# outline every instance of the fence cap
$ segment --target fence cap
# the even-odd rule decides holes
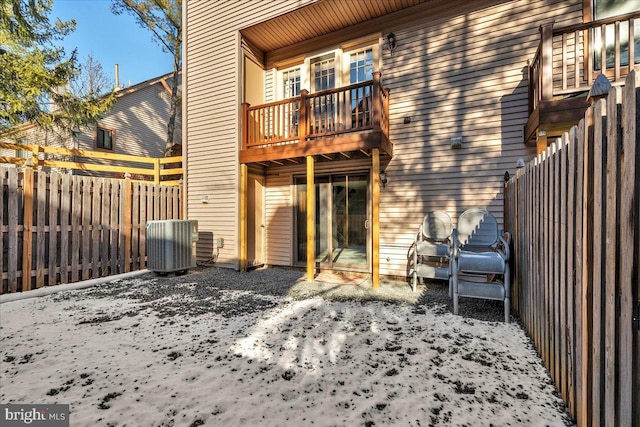
[[[588,94],[587,99],[593,105],[597,100],[602,98],[606,96],[609,92],[612,86],[608,78],[602,74],[599,74],[595,80]]]

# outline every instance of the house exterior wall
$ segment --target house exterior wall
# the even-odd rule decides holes
[[[380,198],[380,274],[404,276],[407,270],[407,255],[425,211],[437,209],[447,210],[454,221],[467,207],[488,207],[502,224],[504,172],[514,173],[517,159],[529,160],[536,151],[524,145],[523,129],[528,117],[526,61],[532,59],[539,43],[539,25],[552,20],[559,26],[582,22],[582,0],[516,0],[494,4],[464,13],[440,6],[427,18],[381,29],[380,35],[395,32],[398,47],[392,52],[382,45],[382,82],[390,91],[390,138],[394,145],[394,157],[381,165],[390,179]],[[188,176],[188,216],[235,243],[238,227],[238,179],[239,105],[237,65],[241,56],[238,30],[289,11],[293,4],[241,4],[221,2],[217,4],[188,3],[186,64],[188,76],[188,99],[186,109],[189,113],[186,129]],[[294,205],[293,175],[304,172],[303,167],[270,167],[266,173],[266,263],[277,265],[292,265]],[[265,73],[265,102],[271,101],[277,73],[272,68]],[[226,244],[224,262],[232,264],[238,248]],[[348,162],[332,162],[329,167],[318,162],[317,169],[350,167]],[[460,135],[464,143],[461,149],[450,149],[450,140]],[[199,199],[206,194],[214,203],[201,204]]]
[[[536,151],[524,145],[523,130],[528,118],[527,61],[533,58],[539,42],[539,25],[552,20],[559,26],[582,22],[582,2],[555,0],[519,0],[507,2],[466,14],[434,16],[430,21],[403,28],[392,28],[399,43],[391,56],[386,48],[383,57],[383,84],[391,90],[390,113],[390,133],[394,148],[394,157],[385,168],[389,182],[381,193],[380,208],[380,274],[406,275],[407,254],[425,212],[438,209],[447,211],[454,221],[465,210],[472,207],[487,207],[503,224],[503,178],[505,171],[514,174],[517,159],[531,160]],[[450,149],[451,137],[462,136],[462,149]],[[409,117],[412,123],[404,124],[404,117]]]
[[[217,260],[219,265],[238,268],[239,212],[239,165],[238,161],[240,118],[240,110],[242,83],[239,71],[242,63],[239,30],[262,21],[290,11],[309,2],[304,0],[293,2],[286,0],[270,2],[245,1],[188,1],[183,4],[183,18],[187,22],[183,35],[184,42],[183,81],[185,88],[183,99],[183,111],[189,111],[184,126],[183,141],[188,141],[188,146],[183,148],[186,170],[187,217],[199,220],[199,231],[213,233],[215,238],[224,238],[224,247],[220,248]],[[202,203],[203,197],[208,197],[208,203]]]

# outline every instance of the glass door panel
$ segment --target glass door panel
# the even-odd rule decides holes
[[[368,199],[367,187],[368,177],[364,175],[338,175],[322,177],[316,177],[315,188],[316,203],[315,222],[316,232],[315,253],[318,266],[324,268],[350,268],[365,271],[368,267],[368,213],[367,209]],[[306,182],[304,178],[296,179],[297,207],[297,261],[301,263],[306,262]]]
[[[345,267],[366,268],[367,264],[367,176],[361,176],[337,176],[332,179],[333,200],[332,211],[333,220],[332,227],[332,267]]]
[[[332,249],[331,244],[330,233],[332,220],[330,214],[330,196],[331,194],[329,177],[317,177],[315,185],[316,208],[315,211],[316,242],[315,254],[317,263],[327,266],[330,262]]]

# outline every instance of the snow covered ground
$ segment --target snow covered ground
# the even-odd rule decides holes
[[[300,271],[270,269],[244,274],[210,267],[178,278],[156,278],[150,275],[91,288],[0,305],[0,403],[70,403],[72,426],[234,426],[257,425],[273,426],[432,425],[573,425],[564,407],[523,329],[516,323],[480,320],[484,315],[453,316],[442,300],[447,291],[430,284],[419,297],[406,291],[406,283],[395,287],[385,284],[380,292],[354,286],[299,282]],[[489,303],[477,309],[500,320],[501,306]]]

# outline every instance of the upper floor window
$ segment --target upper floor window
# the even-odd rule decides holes
[[[278,85],[275,92],[280,100],[300,95],[300,90],[306,88],[311,93],[340,87],[371,80],[373,79],[373,72],[379,70],[379,44],[369,39],[369,43],[361,41],[345,44],[341,47],[333,50],[312,54],[303,59],[295,66],[278,70]]]
[[[373,48],[369,48],[349,53],[349,62],[350,84],[353,84],[365,81],[372,80],[373,76]]]
[[[335,54],[331,54],[322,56],[311,60],[312,86],[312,91],[319,91],[336,88],[336,65]]]
[[[282,71],[282,95],[283,99],[295,97],[300,95],[301,85],[301,67],[295,67],[290,69]]]
[[[97,126],[96,131],[96,148],[99,149],[109,150],[113,150],[114,134],[114,130],[112,129]]]

